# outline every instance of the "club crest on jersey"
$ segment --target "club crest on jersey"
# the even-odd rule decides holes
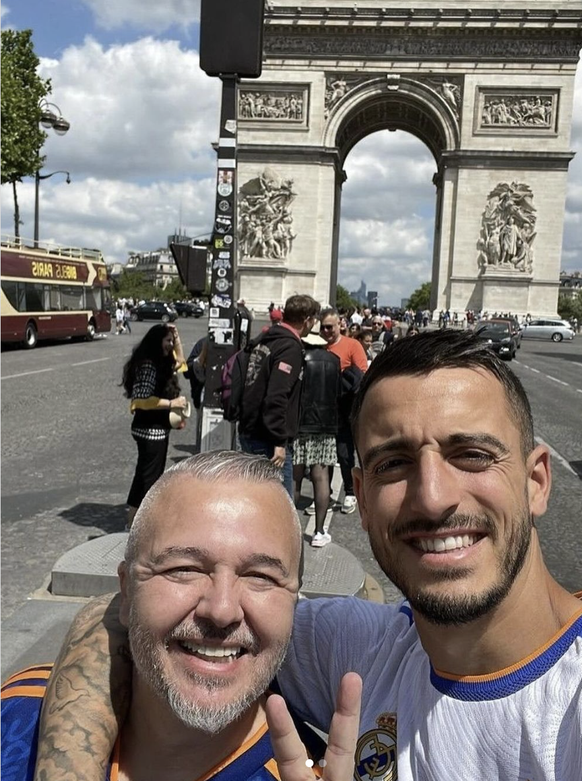
[[[367,731],[358,740],[355,755],[355,768],[354,777],[359,781],[397,781],[397,754],[396,739],[397,731],[396,727],[397,721],[395,713],[383,713],[376,720],[378,728]]]

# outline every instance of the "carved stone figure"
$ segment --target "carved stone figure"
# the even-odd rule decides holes
[[[532,245],[536,235],[535,228],[536,218],[532,192],[527,184],[512,182],[511,184],[501,183],[490,193],[482,218],[481,235],[478,244],[480,251],[479,262],[482,270],[489,266],[493,266],[509,270],[531,273],[533,266],[533,252]]]
[[[239,241],[242,254],[247,257],[281,259],[286,258],[291,251],[293,241],[296,237],[292,230],[293,218],[289,208],[296,195],[293,191],[293,180],[283,180],[271,169],[267,168],[257,177],[247,182],[240,190],[239,213]]]
[[[287,120],[299,122],[304,122],[304,91],[291,92],[287,90],[256,90],[240,89],[238,96],[238,119],[258,121],[276,121]]]
[[[363,76],[355,74],[333,74],[327,76],[324,106],[324,114],[326,119],[335,105],[354,87],[370,79],[370,76]]]
[[[520,128],[527,127],[539,129],[552,129],[554,124],[555,106],[555,96],[517,93],[512,95],[489,94],[484,96],[481,114],[481,128],[492,128],[496,127],[513,128]]]

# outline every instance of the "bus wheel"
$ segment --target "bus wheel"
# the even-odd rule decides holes
[[[26,326],[24,342],[26,349],[32,349],[37,346],[38,339],[37,334],[37,330],[33,321],[29,321]]]
[[[86,335],[85,337],[86,341],[90,341],[94,340],[96,332],[96,328],[94,320],[90,320],[87,326],[87,330]]]

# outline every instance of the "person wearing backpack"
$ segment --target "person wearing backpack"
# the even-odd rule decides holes
[[[292,443],[298,431],[301,382],[303,363],[303,350],[301,338],[309,333],[314,324],[320,309],[319,305],[310,295],[294,295],[286,300],[282,321],[273,325],[255,342],[249,356],[239,418],[239,437],[241,449],[245,452],[266,456],[283,471],[282,479],[288,494],[293,497]]]

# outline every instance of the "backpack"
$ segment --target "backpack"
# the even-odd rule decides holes
[[[238,421],[241,411],[241,406],[246,375],[250,358],[250,353],[249,344],[244,348],[234,353],[226,362],[222,370],[221,381],[222,379],[220,394],[222,408],[225,420],[232,422]]]

